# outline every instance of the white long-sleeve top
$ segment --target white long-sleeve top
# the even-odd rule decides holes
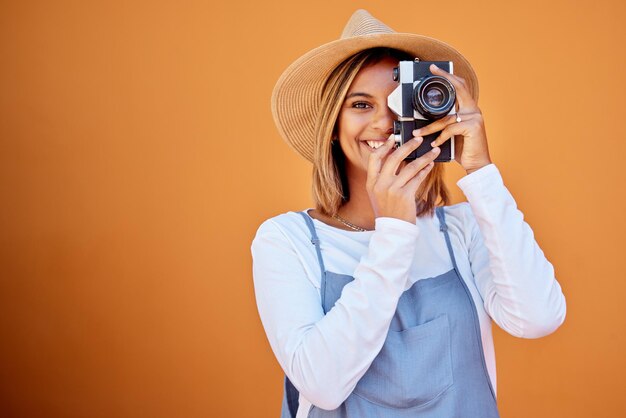
[[[355,280],[346,286],[335,306],[325,316],[322,309],[320,290],[321,273],[315,249],[304,219],[297,212],[289,212],[269,219],[260,226],[252,243],[254,287],[259,314],[271,347],[283,370],[300,393],[298,417],[306,416],[312,404],[324,409],[335,409],[349,396],[382,347],[399,298],[415,281],[443,274],[453,267],[436,215],[417,218],[415,224],[394,218],[377,217],[374,231],[358,232],[346,231],[313,219],[320,242],[326,270],[353,276]],[[459,272],[470,290],[478,312],[485,360],[492,384],[496,390],[495,355],[491,330],[491,318],[505,331],[517,337],[536,338],[550,334],[563,323],[566,311],[565,299],[551,265],[540,248],[494,164],[490,164],[458,180],[457,184],[469,201],[445,207],[446,221]]]

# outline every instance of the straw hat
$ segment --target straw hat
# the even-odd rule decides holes
[[[357,10],[350,18],[341,35],[340,39],[327,43],[308,52],[291,64],[281,75],[274,88],[271,101],[272,113],[280,135],[293,149],[310,161],[313,161],[315,123],[320,108],[322,88],[327,78],[336,67],[346,59],[363,50],[375,47],[387,47],[404,51],[424,61],[452,61],[454,65],[454,73],[465,79],[472,97],[478,100],[478,80],[468,60],[455,49],[443,42],[426,36],[406,33],[397,33],[364,10]]]

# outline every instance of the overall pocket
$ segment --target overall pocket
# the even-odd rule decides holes
[[[435,399],[448,389],[453,383],[450,337],[450,328],[447,315],[443,314],[428,322],[400,331],[390,330],[382,349],[365,374],[356,386],[353,393],[373,403],[392,408],[410,408],[425,404]]]

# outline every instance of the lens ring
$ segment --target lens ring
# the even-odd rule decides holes
[[[449,113],[455,104],[456,94],[454,87],[446,78],[439,76],[426,76],[419,80],[419,81],[414,89],[413,102],[414,109],[428,119],[437,119]]]

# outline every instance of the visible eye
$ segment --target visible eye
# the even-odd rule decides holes
[[[365,109],[372,106],[369,103],[365,102],[354,102],[352,105],[353,108],[361,109]]]

